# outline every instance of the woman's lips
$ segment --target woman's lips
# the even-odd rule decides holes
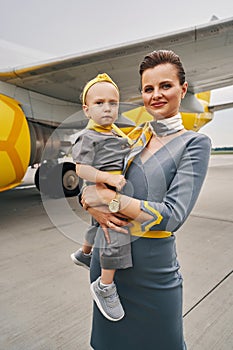
[[[165,102],[159,102],[151,104],[151,107],[156,108],[162,107],[167,103]]]

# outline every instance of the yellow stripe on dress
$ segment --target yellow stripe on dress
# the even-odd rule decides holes
[[[171,236],[172,234],[172,232],[168,231],[144,231],[144,233],[141,229],[141,225],[140,223],[133,220],[129,222],[134,225],[133,226],[129,228],[130,232],[131,235],[134,236],[148,238],[166,238]]]

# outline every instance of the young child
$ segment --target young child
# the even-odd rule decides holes
[[[107,185],[112,186],[119,192],[127,182],[122,174],[123,163],[125,156],[129,153],[132,142],[122,131],[113,124],[118,117],[119,99],[119,89],[112,79],[105,73],[99,75],[87,83],[83,89],[82,98],[83,111],[89,120],[87,127],[78,134],[78,137],[72,151],[73,159],[76,163],[76,171],[79,177],[83,178],[88,183],[104,183]],[[124,317],[124,311],[119,298],[114,281],[114,276],[117,269],[125,269],[132,266],[130,238],[130,234],[118,233],[112,230],[108,229],[110,237],[110,243],[105,242],[104,246],[100,248],[100,254],[101,276],[91,284],[91,293],[98,307],[104,316],[112,321],[118,321]],[[91,253],[98,227],[98,224],[92,219],[93,224],[86,233],[84,243],[81,249],[70,255],[75,264],[90,268]],[[114,206],[115,202],[113,201],[113,206],[109,208],[113,212],[119,211]]]

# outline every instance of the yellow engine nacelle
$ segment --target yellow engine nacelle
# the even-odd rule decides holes
[[[28,124],[20,105],[16,100],[0,94],[0,192],[10,189],[18,185],[23,178],[29,165],[31,149],[30,134]]]

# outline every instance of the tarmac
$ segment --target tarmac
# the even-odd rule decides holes
[[[88,215],[80,208],[76,198],[62,199],[43,198],[33,185],[32,178],[35,169],[30,169],[25,177],[23,184],[16,189],[0,193],[0,342],[0,350],[91,350],[89,343],[91,328],[92,302],[89,290],[89,277],[88,270],[76,266],[70,259],[70,254],[81,246],[82,234],[86,229],[89,219]],[[232,271],[233,263],[232,254],[233,216],[233,155],[212,155],[207,176],[197,203],[190,216],[181,229],[176,233],[178,258],[181,265],[181,270],[184,280],[184,331],[188,350],[233,350],[233,284]],[[152,346],[151,350],[157,350]]]

